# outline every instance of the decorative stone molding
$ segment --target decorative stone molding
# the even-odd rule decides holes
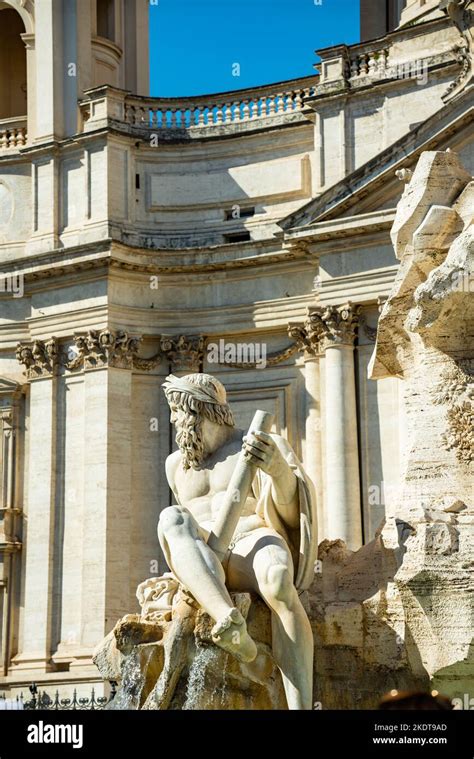
[[[307,313],[307,318],[303,324],[298,324],[290,323],[288,326],[288,333],[295,341],[296,349],[303,352],[306,358],[318,356],[321,352],[320,340],[324,329],[321,319],[323,311],[321,308],[308,308]]]
[[[353,307],[350,303],[343,306],[320,308],[321,307],[308,308],[306,320],[302,323],[288,322],[288,335],[294,342],[284,349],[267,355],[266,360],[266,366],[273,366],[286,360],[298,352],[303,352],[305,360],[319,356],[328,346],[336,343],[345,344],[352,344],[358,323],[360,307]],[[253,368],[258,365],[254,362],[225,362],[226,365],[235,368]]]
[[[116,332],[106,329],[101,331],[92,330],[84,334],[78,334],[74,335],[75,351],[70,351],[68,355],[69,360],[65,362],[66,368],[72,371],[81,368],[86,369],[96,369],[106,367],[132,369],[134,365],[134,360],[138,358],[137,354],[141,338],[137,336],[129,336],[127,332],[120,330]]]
[[[25,366],[25,376],[30,380],[51,376],[56,373],[59,363],[59,352],[56,338],[53,337],[45,341],[41,340],[35,340],[29,343],[25,342],[18,343],[16,351],[16,357],[19,362]]]
[[[461,71],[457,77],[450,85],[443,96],[443,100],[446,102],[453,98],[460,92],[473,83],[474,79],[474,36],[472,31],[472,27],[474,15],[474,4],[473,0],[441,0],[440,9],[444,11],[459,31],[462,36],[462,42],[457,49],[457,59],[461,67]]]

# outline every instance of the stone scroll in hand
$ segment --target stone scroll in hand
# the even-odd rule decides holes
[[[228,486],[224,500],[217,517],[216,522],[208,540],[208,545],[216,554],[220,560],[224,558],[235,531],[245,503],[249,494],[256,471],[258,466],[246,460],[244,451],[242,449]],[[267,412],[257,409],[252,421],[247,434],[258,431],[269,432],[274,420],[274,416]]]

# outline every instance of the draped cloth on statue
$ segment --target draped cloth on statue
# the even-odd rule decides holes
[[[316,496],[313,484],[306,474],[301,464],[287,441],[279,436],[278,442],[280,450],[297,478],[297,506],[299,513],[299,527],[295,529],[289,529],[281,517],[272,495],[272,479],[260,469],[258,469],[252,485],[253,494],[257,501],[257,514],[285,540],[291,552],[295,568],[294,584],[298,591],[303,591],[311,585],[314,575],[314,566],[317,556],[318,541],[317,536],[317,525]]]

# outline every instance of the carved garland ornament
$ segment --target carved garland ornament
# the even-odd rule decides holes
[[[54,337],[46,341],[36,340],[31,343],[18,343],[16,354],[18,361],[24,365],[27,378],[32,379],[53,375],[62,364],[69,371],[98,369],[108,367],[150,371],[164,360],[168,361],[175,371],[200,371],[204,360],[206,341],[204,335],[193,335],[161,336],[159,351],[149,358],[140,357],[138,353],[142,337],[129,335],[126,331],[105,329],[100,331],[96,330],[74,334],[74,344],[66,354],[58,349],[58,340]],[[306,321],[302,323],[288,323],[288,335],[293,341],[289,346],[266,357],[266,366],[273,366],[286,360],[296,353],[302,351],[306,357],[318,355],[331,345],[352,344],[359,321],[360,307],[354,307],[349,303],[342,306],[317,307],[308,309]],[[225,361],[225,365],[237,368],[254,368],[258,364],[252,361],[232,362]]]

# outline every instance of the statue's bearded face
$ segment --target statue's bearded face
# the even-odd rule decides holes
[[[182,454],[182,461],[184,469],[192,468],[197,469],[199,468],[203,458],[204,448],[202,433],[202,420],[199,414],[192,413],[176,404],[170,404],[171,414],[171,422],[175,425],[176,431],[176,442]]]

